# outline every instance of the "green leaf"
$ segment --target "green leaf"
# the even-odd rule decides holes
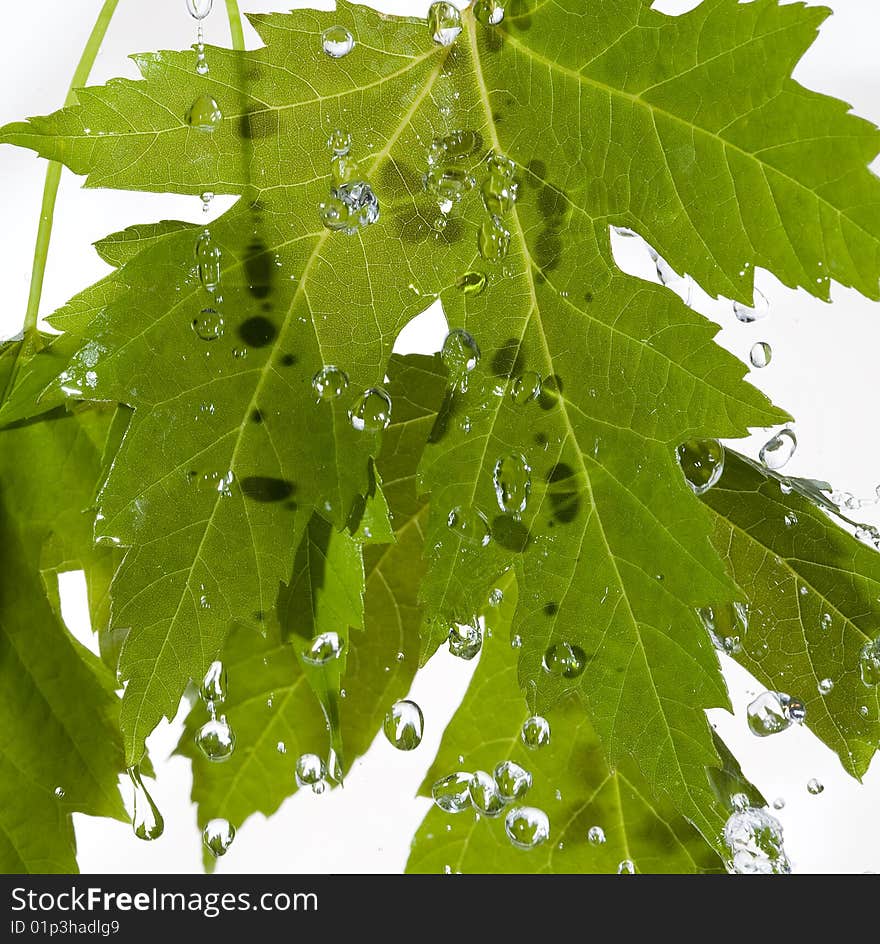
[[[386,546],[366,545],[363,550],[366,585],[364,630],[351,635],[342,683],[347,696],[338,702],[347,758],[353,759],[364,752],[380,729],[388,707],[409,690],[418,662],[420,609],[417,602],[426,507],[416,494],[415,470],[445,389],[445,375],[434,357],[392,358],[388,385],[395,402],[394,418],[386,433],[378,463],[387,502],[393,514],[395,542]],[[224,816],[238,827],[255,811],[270,816],[295,789],[294,770],[297,757],[305,752],[327,756],[329,744],[325,720],[313,696],[295,648],[283,640],[277,623],[262,638],[249,627],[237,627],[228,638],[222,655],[229,679],[229,697],[224,708],[237,736],[237,747],[224,764],[209,763],[193,744],[196,731],[209,717],[201,704],[194,705],[177,751],[193,759],[193,799],[197,804],[200,827],[213,817]]]
[[[859,780],[866,771],[880,740],[880,692],[862,683],[859,667],[860,650],[876,636],[880,622],[880,556],[842,528],[816,503],[813,484],[772,474],[728,450],[722,479],[702,497],[716,517],[713,541],[747,600],[747,629],[741,636],[742,650],[733,656],[765,686],[800,698],[807,707],[806,725],[839,756],[844,768]],[[830,678],[834,688],[826,694],[819,692],[819,682]]]
[[[451,395],[422,471],[433,509],[427,531],[432,563],[422,590],[429,653],[451,619],[470,618],[497,576],[512,565],[525,592],[515,626],[524,641],[519,675],[535,706],[547,706],[577,688],[614,765],[633,754],[652,787],[714,838],[720,821],[704,768],[719,763],[702,709],[727,703],[721,675],[693,609],[737,595],[709,541],[711,517],[685,486],[673,457],[675,444],[696,436],[734,437],[787,418],[742,381],[743,366],[713,344],[715,328],[668,293],[620,274],[611,255],[609,225],[634,227],[679,271],[689,271],[707,291],[749,301],[756,265],[825,298],[830,277],[878,297],[878,183],[865,167],[880,145],[877,130],[789,77],[827,12],[772,0],[708,0],[679,18],[652,11],[648,0],[566,0],[548,5],[520,4],[496,29],[482,29],[468,9],[456,44],[438,48],[421,21],[389,18],[343,3],[333,12],[253,17],[267,48],[242,54],[211,48],[209,75],[195,76],[191,52],[137,57],[145,82],[120,81],[78,93],[81,105],[0,131],[0,139],[30,147],[88,176],[86,184],[197,194],[209,189],[243,196],[210,230],[222,253],[225,337],[206,345],[189,328],[210,301],[193,271],[193,230],[170,224],[119,252],[123,266],[54,323],[69,332],[60,346],[76,353],[46,403],[62,395],[130,404],[133,420],[101,495],[101,534],[130,549],[113,585],[113,626],[131,628],[119,662],[127,687],[123,710],[127,756],[137,760],[145,736],[221,649],[229,627],[271,607],[315,511],[340,531],[367,492],[379,437],[355,433],[345,415],[358,393],[383,381],[394,337],[430,297],[441,296],[450,324],[470,330],[484,354],[466,390]],[[513,160],[520,199],[501,213],[511,246],[500,266],[478,256],[475,233],[489,224],[476,193],[468,193],[447,221],[421,183],[428,141],[461,128],[482,141],[467,170],[486,183],[486,148]],[[380,222],[353,236],[321,230],[316,208],[331,186],[327,136],[336,127],[353,133],[355,174],[373,185],[381,208]],[[506,453],[523,454],[532,470],[532,496],[522,521],[493,511],[492,466]],[[454,508],[488,514],[493,541],[482,551],[464,549],[445,523]],[[540,666],[547,647],[564,641],[582,648],[588,665],[577,681],[547,675]],[[315,405],[309,380],[326,363],[344,368],[352,383],[340,401]],[[322,54],[319,33],[334,22],[350,28],[357,45],[342,63]],[[224,116],[212,134],[189,127],[184,117],[198,95],[214,96]],[[544,394],[520,409],[507,392],[524,369],[544,377]],[[466,295],[457,285],[466,272],[487,274],[488,289]],[[17,388],[34,399],[27,372]]]
[[[479,664],[461,706],[446,731],[437,756],[422,786],[422,794],[430,796],[433,782],[453,772],[483,770],[492,773],[498,763],[511,759],[531,772],[533,784],[523,800],[512,805],[531,805],[546,812],[550,820],[550,839],[532,851],[513,847],[505,834],[503,815],[495,819],[477,816],[472,809],[452,815],[433,805],[415,836],[407,868],[408,872],[575,873],[616,873],[622,860],[632,859],[638,872],[701,872],[722,870],[721,862],[699,833],[679,815],[671,803],[657,800],[636,766],[628,761],[611,769],[604,757],[601,743],[575,698],[564,699],[547,715],[551,729],[551,743],[534,751],[526,750],[519,737],[527,712],[518,683],[516,650],[510,646],[510,626],[516,599],[516,582],[506,577],[502,604],[485,608],[487,631]],[[587,832],[596,825],[604,831],[605,843],[592,844]]]
[[[118,727],[119,706],[111,673],[69,634],[61,621],[58,604],[57,573],[83,566],[92,577],[106,570],[107,553],[91,549],[91,521],[85,513],[98,477],[109,416],[95,411],[70,415],[62,411],[43,420],[0,431],[0,540],[4,561],[0,586],[0,726],[4,732],[0,758],[0,872],[75,872],[76,864],[71,812],[126,818],[116,780],[124,764]],[[0,389],[5,385],[20,345],[10,343],[0,353]]]

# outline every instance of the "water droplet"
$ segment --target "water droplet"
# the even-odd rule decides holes
[[[216,309],[210,308],[204,308],[192,322],[192,328],[200,339],[204,341],[213,341],[219,339],[224,334],[225,328],[224,318]]]
[[[132,824],[133,831],[138,838],[147,841],[153,840],[161,836],[164,830],[164,822],[161,814],[143,783],[138,766],[133,766],[128,768],[127,772],[134,788],[134,794]]]
[[[276,745],[276,751],[282,755],[286,755],[287,751],[287,747],[284,741],[279,741]]]
[[[422,711],[416,703],[408,700],[402,700],[395,703],[388,712],[385,717],[383,729],[387,739],[398,750],[409,751],[418,747],[421,742],[424,722]]]
[[[832,679],[827,677],[820,680],[817,687],[819,692],[824,695],[830,693],[834,687],[834,683]]]
[[[754,307],[749,307],[739,302],[734,301],[733,306],[734,313],[740,322],[749,323],[765,318],[769,311],[769,303],[767,299],[758,289],[754,289]]]
[[[312,665],[324,665],[339,657],[344,647],[344,642],[335,631],[329,631],[320,634],[313,639],[306,650],[302,654],[303,660]]]
[[[570,679],[576,678],[583,673],[586,665],[586,656],[583,649],[576,645],[565,642],[553,643],[545,652],[542,664],[545,671],[552,675]]]
[[[452,3],[441,0],[441,2],[432,3],[428,12],[428,28],[434,42],[442,46],[448,46],[452,44],[461,32],[462,28],[460,12]]]
[[[234,840],[236,832],[235,827],[227,820],[223,818],[216,818],[208,821],[203,830],[203,843],[216,858],[223,856],[231,846]]]
[[[742,638],[748,630],[748,610],[744,604],[737,602],[732,604],[725,604],[720,606],[699,608],[697,612],[709,634],[715,648],[733,656],[742,650]]]
[[[522,638],[519,634],[514,634],[511,638],[510,644],[511,648],[518,649],[522,648],[523,643]]]
[[[482,146],[482,137],[478,132],[471,130],[456,130],[443,137],[434,138],[427,150],[426,159],[429,167],[435,167],[439,165],[462,160],[469,157]]]
[[[474,338],[465,329],[457,328],[449,332],[444,341],[441,352],[441,360],[448,371],[453,382],[459,383],[478,366],[481,357],[480,350]]]
[[[521,849],[530,850],[548,840],[550,835],[550,822],[545,812],[533,807],[517,807],[509,810],[505,818],[505,831],[512,844]]]
[[[820,795],[824,790],[824,786],[817,778],[811,778],[807,784],[807,791],[812,795]]]
[[[867,686],[877,686],[880,682],[880,635],[863,645],[860,653],[859,666],[862,682]]]
[[[497,173],[511,180],[515,176],[516,168],[515,162],[505,155],[495,152],[491,152],[487,157],[487,168],[489,174]]]
[[[678,446],[676,452],[678,460],[688,484],[696,495],[702,495],[717,483],[723,473],[725,452],[723,445],[715,438],[705,440],[690,440]]]
[[[332,400],[342,395],[350,384],[347,374],[339,368],[333,365],[328,365],[323,367],[313,376],[311,384],[319,402]]]
[[[792,512],[787,512],[783,517],[784,524],[788,527],[792,527],[798,523],[798,519],[796,514]]]
[[[496,766],[494,772],[494,778],[499,793],[505,801],[521,800],[532,786],[532,776],[530,772],[511,760],[506,760]]]
[[[542,389],[542,380],[539,374],[531,371],[527,371],[514,379],[511,388],[511,396],[515,403],[522,406],[536,399],[541,395]]]
[[[450,629],[448,639],[449,650],[452,655],[469,662],[480,652],[483,642],[483,634],[476,618],[472,623],[453,623]]]
[[[449,513],[447,517],[447,526],[456,533],[461,540],[469,544],[480,546],[487,546],[491,540],[489,524],[485,516],[479,509],[456,506]]]
[[[493,469],[493,484],[498,505],[502,512],[515,515],[521,514],[526,508],[531,488],[531,469],[523,454],[512,454],[498,458]]]
[[[341,157],[348,154],[352,145],[352,135],[346,130],[336,128],[330,133],[327,144],[328,148],[334,156]]]
[[[392,402],[390,397],[384,389],[375,387],[366,390],[348,411],[349,419],[353,428],[359,432],[375,433],[385,429],[389,426],[391,419]]]
[[[501,263],[506,257],[509,249],[510,235],[499,216],[492,216],[482,222],[478,232],[478,247],[480,254],[486,261],[494,263]]]
[[[590,827],[588,831],[587,836],[589,843],[595,846],[604,844],[606,841],[606,837],[604,831],[599,825]]]
[[[787,464],[795,452],[797,445],[797,438],[793,430],[785,429],[766,442],[759,452],[759,459],[766,468],[773,471],[779,470]]]
[[[550,743],[551,735],[550,723],[543,716],[533,715],[524,721],[521,731],[521,739],[524,745],[531,750],[536,750]]]
[[[432,796],[435,804],[442,810],[449,813],[461,813],[472,805],[469,790],[471,775],[465,772],[455,772],[435,782],[432,787]]]
[[[727,864],[730,871],[740,874],[790,874],[791,867],[784,849],[782,828],[778,820],[765,810],[751,807],[732,813],[724,826],[724,839],[733,859]]]
[[[221,122],[223,117],[218,103],[210,95],[204,94],[195,99],[186,114],[185,121],[191,127],[204,132],[214,132]]]
[[[323,31],[322,38],[322,48],[326,55],[333,59],[339,59],[349,54],[355,46],[355,41],[352,35],[344,26],[334,25]]]
[[[498,816],[505,809],[505,802],[500,793],[493,777],[485,771],[476,770],[471,777],[469,785],[469,794],[473,806],[480,814],[490,817]]]
[[[195,253],[198,269],[199,278],[203,287],[212,295],[216,295],[220,287],[221,277],[221,263],[222,253],[220,247],[215,244],[209,230],[205,229],[196,244]]]
[[[516,202],[518,189],[517,183],[505,174],[498,172],[491,172],[485,179],[481,188],[481,193],[484,205],[489,213],[496,217],[510,212]]]
[[[468,191],[473,188],[475,181],[465,168],[454,166],[440,166],[429,168],[423,179],[425,190],[437,199],[443,212],[447,213],[455,203],[459,202]]]
[[[624,875],[622,874],[631,875],[636,874],[636,868],[634,862],[629,859],[624,859],[619,862],[617,870],[617,874]]]
[[[501,588],[496,587],[488,594],[488,602],[490,606],[497,607],[502,603],[504,596]]]
[[[210,709],[223,704],[227,696],[227,674],[222,661],[215,660],[209,667],[202,681],[199,692],[202,700]]]
[[[226,720],[225,715],[217,718],[212,718],[203,725],[196,734],[196,744],[207,759],[214,762],[221,762],[227,760],[234,751],[235,743],[235,735],[233,730]]]
[[[767,342],[757,342],[752,347],[750,351],[750,360],[752,365],[756,368],[764,368],[770,364],[772,357],[772,350],[771,345]]]
[[[326,769],[323,759],[314,753],[306,753],[297,758],[295,770],[295,779],[298,787],[302,788],[307,786],[312,788],[315,793],[322,792],[319,786],[324,784]]]
[[[503,5],[498,0],[478,0],[474,7],[474,13],[478,21],[485,26],[494,26],[500,24],[504,18],[505,12]]]
[[[186,0],[186,6],[189,13],[193,18],[200,21],[206,17],[212,12],[213,0]]]
[[[793,723],[799,724],[803,724],[806,718],[807,710],[805,703],[800,699],[794,696],[787,696],[780,692],[780,697],[786,714]]]
[[[55,787],[53,792],[55,797],[60,800],[64,798],[66,794],[65,789],[59,785]]]
[[[488,278],[486,274],[478,271],[469,271],[459,278],[456,284],[463,294],[473,296],[481,295],[488,285]]]
[[[353,181],[340,184],[331,188],[328,200],[319,204],[319,212],[323,225],[330,230],[342,232],[348,235],[353,235],[379,220],[380,210],[378,200],[369,184],[363,181]]]
[[[757,696],[747,707],[747,715],[748,725],[753,734],[760,737],[765,737],[786,730],[792,722],[785,709],[785,705],[779,693],[771,691],[766,691]]]

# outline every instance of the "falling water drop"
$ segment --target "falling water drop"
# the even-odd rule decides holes
[[[235,827],[227,820],[223,818],[215,818],[208,821],[203,830],[203,842],[207,849],[217,858],[222,857],[232,845],[236,832]]]
[[[551,735],[550,723],[543,716],[533,715],[525,720],[522,726],[521,733],[521,739],[524,745],[531,750],[536,750],[550,743]]]
[[[432,787],[432,797],[436,805],[442,810],[449,813],[458,813],[462,812],[471,806],[471,802],[469,789],[471,778],[471,774],[464,772],[455,772],[435,782]]]
[[[578,646],[567,642],[559,642],[549,646],[544,654],[542,664],[544,671],[552,675],[569,679],[575,678],[582,674],[586,666],[587,661],[585,651]]]
[[[218,103],[210,96],[205,94],[196,98],[187,112],[185,118],[187,124],[191,127],[204,132],[214,132],[222,120],[223,116]]]
[[[224,320],[220,312],[213,308],[204,308],[192,322],[192,327],[197,336],[204,341],[214,341],[220,338],[224,334],[225,326]]]
[[[430,34],[434,42],[442,46],[450,46],[457,38],[462,30],[460,11],[452,3],[441,0],[441,2],[432,3],[428,12],[428,26]]]
[[[147,841],[153,840],[161,836],[164,830],[164,822],[161,814],[143,783],[140,771],[136,765],[126,769],[134,789],[134,795],[132,825],[133,831],[138,838]]]
[[[448,639],[449,650],[452,655],[466,661],[470,661],[480,652],[483,642],[483,635],[478,621],[474,619],[471,623],[453,623],[450,628]]]
[[[325,665],[340,656],[344,647],[344,642],[335,631],[327,631],[316,636],[302,653],[303,661],[309,664],[318,666]]]
[[[355,41],[351,33],[344,27],[340,25],[334,25],[324,30],[322,37],[322,48],[326,55],[333,59],[339,59],[348,55],[354,49]]]
[[[227,674],[223,662],[216,659],[209,667],[200,686],[200,696],[204,703],[212,709],[223,704],[227,696]]]
[[[518,764],[509,759],[500,763],[495,767],[494,776],[498,791],[504,801],[521,800],[532,786],[532,777],[531,773]]]
[[[506,804],[493,777],[485,771],[477,770],[471,776],[469,787],[469,792],[472,805],[480,814],[490,817],[498,816],[504,809]]]
[[[478,232],[478,249],[482,258],[491,263],[501,263],[506,257],[509,249],[510,239],[510,234],[500,217],[493,215],[483,221]]]
[[[213,762],[222,762],[227,760],[233,753],[235,746],[235,733],[223,715],[216,718],[212,718],[202,725],[196,735],[196,744],[207,759]]]
[[[318,401],[329,401],[337,398],[343,394],[349,385],[349,380],[347,374],[339,368],[333,365],[326,365],[316,372],[312,379],[311,384]]]
[[[411,751],[418,747],[422,738],[424,722],[422,711],[416,703],[408,700],[402,700],[395,703],[388,712],[385,717],[383,729],[387,739],[396,749],[404,751]]]
[[[716,439],[690,440],[678,446],[676,452],[679,464],[687,482],[696,495],[702,495],[715,485],[723,474],[725,454],[723,445]]]
[[[509,514],[518,515],[525,511],[531,491],[531,468],[524,456],[520,454],[510,454],[499,458],[494,465],[492,478],[497,502],[501,511]]]
[[[359,432],[375,433],[385,429],[389,426],[391,419],[392,402],[390,397],[384,389],[377,387],[366,390],[351,407],[348,413],[352,427]]]
[[[758,289],[754,289],[754,303],[753,307],[749,307],[739,302],[734,301],[733,306],[734,312],[738,320],[745,323],[750,323],[765,318],[769,311],[769,303],[766,297]]]
[[[764,368],[770,364],[772,357],[772,349],[770,343],[761,341],[754,344],[751,349],[750,354],[750,360],[752,365],[756,368]]]
[[[298,757],[295,769],[295,778],[297,785],[301,788],[308,786],[316,793],[323,792],[321,788],[324,783],[326,775],[326,768],[323,760],[317,755],[313,753],[305,753]]]
[[[550,835],[550,824],[546,813],[534,807],[518,807],[510,810],[505,817],[505,831],[511,843],[520,849],[529,850],[534,848],[548,840]]]
[[[824,786],[817,778],[811,778],[807,784],[807,789],[808,793],[815,796],[824,792]]]
[[[199,21],[206,17],[212,12],[213,0],[186,0],[186,6],[189,13],[193,18]]]
[[[861,678],[864,685],[871,687],[880,685],[880,636],[878,636],[865,644],[860,651],[859,666]]]
[[[784,429],[764,444],[759,453],[759,458],[762,464],[769,470],[776,471],[784,467],[795,453],[797,445],[797,438],[793,430]]]
[[[456,506],[449,513],[447,517],[447,526],[465,543],[477,546],[487,546],[491,539],[489,524],[484,514],[477,509],[470,507]]]

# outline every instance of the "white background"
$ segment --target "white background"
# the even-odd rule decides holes
[[[751,380],[797,418],[798,452],[785,471],[823,479],[860,496],[872,496],[880,478],[880,459],[875,432],[876,351],[880,351],[880,307],[834,285],[832,306],[784,288],[761,271],[757,281],[772,305],[770,317],[756,325],[744,326],[733,318],[729,305],[697,295],[695,306],[723,326],[719,342],[745,359],[754,340],[769,340],[775,354],[770,368],[752,372]],[[416,680],[412,695],[424,709],[427,731],[421,748],[411,754],[396,752],[380,738],[353,770],[344,789],[316,797],[303,791],[287,801],[271,821],[255,815],[242,829],[219,870],[235,872],[396,872],[404,868],[410,839],[429,803],[414,795],[473,669],[442,651]],[[784,797],[787,806],[777,814],[785,826],[788,850],[798,872],[880,872],[880,765],[876,761],[862,786],[845,776],[835,756],[802,728],[760,741],[747,731],[742,709],[758,688],[737,666],[726,665],[737,715],[712,711],[712,720],[767,798]],[[45,0],[39,3],[4,3],[5,51],[0,60],[0,123],[55,110],[61,103],[101,0]],[[202,213],[195,198],[80,189],[80,181],[64,170],[41,311],[44,316],[108,270],[91,249],[91,242],[133,223],[171,218],[198,221]],[[191,777],[184,759],[165,759],[176,742],[180,726],[163,724],[149,741],[159,780],[151,789],[166,819],[164,838],[149,844],[137,841],[124,824],[75,816],[83,872],[184,872],[201,870],[201,848],[189,795]],[[795,74],[803,84],[847,100],[855,112],[880,124],[880,67],[877,60],[880,6],[875,0],[824,0],[835,12]],[[16,333],[23,319],[45,166],[28,151],[3,146],[0,150],[2,297],[0,338]],[[182,0],[122,0],[92,75],[92,84],[116,75],[137,76],[128,53],[191,45],[196,30]],[[72,574],[63,578],[64,617],[80,639],[90,639],[81,576]],[[406,336],[406,349],[434,350],[445,329],[436,310]],[[652,277],[647,256],[629,239],[618,256],[625,268]],[[229,43],[223,0],[215,0],[215,11],[206,22],[208,42]],[[428,1],[393,0],[376,4],[389,12],[424,13]],[[286,9],[285,0],[243,1],[243,12]],[[663,0],[654,5],[671,13],[696,5],[695,0]],[[825,793],[812,797],[805,789],[811,776],[823,781]],[[880,513],[869,507],[861,517],[880,525]],[[768,434],[759,431],[750,443],[755,448]],[[214,213],[229,204],[217,198]],[[248,27],[249,45],[258,42]]]

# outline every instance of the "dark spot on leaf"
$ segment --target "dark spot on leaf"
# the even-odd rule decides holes
[[[509,0],[506,9],[505,25],[509,28],[518,31],[526,31],[532,27],[532,18],[530,14],[532,7],[531,0]]]
[[[560,229],[571,212],[571,205],[565,193],[551,184],[545,184],[539,192],[537,201],[538,209],[548,226],[554,229]]]
[[[411,198],[411,195],[421,193],[424,189],[422,177],[414,168],[396,159],[392,161],[383,162],[377,182],[389,202],[396,197],[405,198]]]
[[[584,301],[588,303],[592,302],[594,297],[592,292],[588,291],[584,293]]]
[[[240,325],[238,329],[239,336],[249,347],[260,348],[270,345],[277,335],[277,329],[274,323],[266,317],[257,315],[249,318]]]
[[[253,617],[258,622],[265,622],[265,611],[259,610],[254,612]]]
[[[446,435],[452,422],[461,412],[458,399],[455,396],[454,390],[449,389],[446,394],[443,402],[438,412],[435,422],[428,439],[428,443],[439,443]]]
[[[280,362],[282,366],[288,367],[293,366],[297,363],[297,356],[291,353],[287,353],[280,358]]]
[[[287,501],[284,505],[285,510],[292,511],[296,511],[298,506],[297,506],[296,502],[292,501]]]
[[[262,411],[258,409],[254,409],[251,413],[250,418],[253,423],[258,424],[262,424],[264,417]]]
[[[546,164],[542,159],[534,158],[528,162],[527,167],[528,174],[526,178],[526,183],[532,185],[537,186],[543,183],[547,175],[547,168]]]
[[[546,434],[542,432],[536,432],[534,435],[534,440],[537,445],[541,446],[545,446],[549,442],[548,438]]]
[[[271,293],[276,268],[273,254],[262,239],[256,238],[249,243],[245,251],[244,262],[245,276],[249,293],[256,299],[266,299]]]
[[[524,552],[530,542],[530,535],[528,530],[521,520],[511,515],[499,515],[492,521],[491,533],[494,540],[501,546],[508,550],[518,553]]]
[[[248,110],[239,120],[239,134],[246,139],[260,139],[276,135],[279,127],[278,111],[254,108]]]
[[[516,338],[509,338],[494,352],[491,363],[491,369],[493,374],[498,377],[509,377],[523,372],[525,359],[520,340]]]
[[[548,602],[543,606],[543,611],[548,617],[552,617],[558,612],[559,608],[559,604],[555,602]]]
[[[258,502],[267,503],[282,501],[290,497],[295,492],[295,486],[291,481],[275,477],[249,476],[241,479],[241,488],[246,497]]]
[[[562,250],[562,240],[556,232],[548,229],[541,232],[535,239],[534,256],[537,263],[545,273],[553,270],[558,267]]]
[[[493,121],[496,125],[502,123],[504,120],[503,115],[499,112],[493,112],[492,117]]]
[[[496,53],[502,50],[504,45],[504,35],[500,30],[492,29],[480,31],[484,40],[486,48],[490,53]]]
[[[547,496],[552,508],[555,519],[561,523],[567,524],[575,520],[579,512],[581,499],[575,471],[569,464],[560,462],[556,464],[551,468],[546,477],[547,485]]]

